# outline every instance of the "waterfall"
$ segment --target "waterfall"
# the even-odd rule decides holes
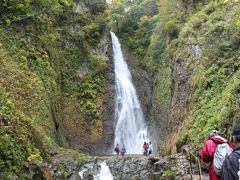
[[[101,164],[100,162],[101,169],[99,174],[95,176],[94,175],[94,180],[113,180],[113,177],[108,166],[107,165],[105,161],[104,160]]]
[[[137,95],[135,88],[132,82],[132,77],[122,53],[121,46],[118,39],[115,34],[111,32],[112,41],[114,57],[115,72],[116,86],[116,105],[115,110],[117,123],[116,125],[115,134],[114,145],[119,144],[120,146],[125,145],[128,154],[138,154],[142,153],[142,146],[144,141],[147,141],[147,128],[145,124],[143,113]]]

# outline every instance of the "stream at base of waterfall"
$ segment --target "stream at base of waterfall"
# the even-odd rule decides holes
[[[95,176],[94,175],[94,180],[113,180],[113,177],[108,166],[107,165],[105,161],[103,161],[103,162],[99,164],[101,169],[99,174]]]
[[[100,171],[97,175],[93,175],[93,179],[96,180],[113,180],[113,177],[108,166],[107,167],[106,161],[104,161],[100,163],[96,166],[100,167]],[[83,177],[84,173],[88,170],[87,169],[83,169],[83,170],[79,172],[79,175],[81,179],[84,179],[84,175]]]

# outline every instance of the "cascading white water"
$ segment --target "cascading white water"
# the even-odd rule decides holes
[[[126,62],[124,58],[122,53],[121,46],[118,39],[115,34],[111,32],[112,41],[114,57],[115,72],[116,86],[116,100],[117,100],[115,109],[116,115],[117,123],[115,131],[115,136],[114,145],[119,144],[120,146],[125,145],[128,154],[138,154],[142,153],[142,148],[143,142],[148,140],[147,137],[147,128],[145,124],[143,113],[137,95],[135,88],[132,82],[132,78]]]
[[[83,175],[85,171],[86,173],[87,169],[83,169],[83,170],[79,172],[79,175],[81,179],[83,179]]]
[[[113,177],[108,166],[107,165],[105,161],[104,161],[98,165],[102,166],[101,167],[100,173],[98,175],[94,176],[94,180],[113,180]]]

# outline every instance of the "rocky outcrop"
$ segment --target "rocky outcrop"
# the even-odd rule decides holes
[[[96,176],[100,173],[101,169],[101,162],[105,161],[111,172],[115,180],[137,180],[135,179],[142,180],[169,179],[189,180],[192,179],[199,179],[199,170],[196,162],[192,160],[190,166],[190,162],[183,153],[172,155],[161,158],[157,157],[149,157],[138,155],[129,155],[122,157],[116,158],[116,156],[108,156],[96,157],[92,160],[83,165],[80,170],[83,179],[91,179],[90,177]],[[202,172],[202,178],[207,180],[207,175]],[[190,173],[190,168],[192,168],[192,173]]]
[[[151,174],[151,170],[152,166],[150,162],[147,158],[143,157],[127,157],[123,158],[110,160],[107,161],[107,163],[111,171],[111,172],[115,178],[120,180],[131,179],[149,179],[149,178]]]
[[[191,76],[192,72],[192,70],[186,67],[186,63],[184,59],[178,58],[180,59],[177,59],[173,66],[173,71],[171,79],[172,79],[171,90],[171,111],[168,126],[168,131],[172,131],[174,128],[178,128],[178,127],[184,120],[185,119],[188,112],[188,104],[189,106],[191,88],[189,80]]]
[[[64,179],[73,180],[80,180],[79,172],[82,166],[88,161],[92,161],[92,158],[87,156],[83,154],[81,154],[73,150],[67,149],[69,150],[64,150],[54,155],[47,160],[37,165],[38,164],[26,164],[25,167],[29,172],[29,175],[27,179],[42,180]]]
[[[87,178],[90,175],[94,176],[98,174],[99,174],[101,168],[100,163],[104,162],[105,161],[109,168],[114,178],[115,179],[120,180],[124,180],[129,179],[127,180],[140,179],[149,179],[151,175],[152,163],[148,159],[148,157],[140,156],[129,156],[122,158],[118,158],[117,160],[116,156],[106,156],[104,157],[96,157],[95,160],[90,161],[82,166],[81,168],[82,176],[83,174],[83,179]]]
[[[95,143],[90,147],[90,151],[92,154],[99,155],[111,153],[113,148],[113,144],[115,125],[114,117],[115,111],[115,80],[114,65],[111,39],[109,33],[101,43],[98,49],[100,54],[106,54],[104,55],[109,57],[107,68],[105,72],[105,85],[103,109],[103,133],[101,138]]]

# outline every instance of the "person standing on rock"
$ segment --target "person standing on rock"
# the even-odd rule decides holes
[[[233,144],[235,148],[234,148],[232,153],[228,156],[225,159],[223,163],[222,170],[222,180],[239,180],[240,178],[240,124],[233,129],[232,134],[231,141]]]
[[[148,155],[151,155],[153,150],[153,147],[151,142],[150,140],[149,145]]]
[[[150,144],[146,143],[146,157],[148,155],[149,145]]]
[[[148,150],[148,144],[145,142],[144,141],[143,148],[143,155],[146,156],[147,156]]]
[[[143,155],[146,156],[148,155],[148,150],[149,146],[148,143],[144,142],[143,147]]]
[[[200,156],[203,161],[208,163],[209,161],[210,163],[209,172],[209,176],[210,180],[220,180],[220,178],[216,173],[214,169],[213,162],[214,154],[216,150],[218,144],[227,143],[227,140],[224,138],[218,135],[218,132],[215,130],[213,130],[209,132],[209,137],[207,141],[204,144],[201,150],[200,151]]]
[[[124,145],[123,145],[121,149],[121,155],[123,158],[126,152],[126,149]]]
[[[116,153],[117,155],[117,159],[119,157],[120,149],[120,148],[119,144],[117,144],[114,150]]]

